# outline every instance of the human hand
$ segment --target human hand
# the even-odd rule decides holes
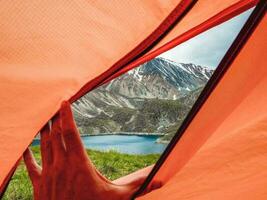
[[[37,164],[29,148],[25,151],[24,156],[25,163],[31,180],[33,185],[34,195],[34,200],[117,200],[128,200],[143,182],[146,176],[140,177],[125,185],[117,185],[108,180],[98,172],[91,161],[88,157],[82,143],[72,115],[72,111],[68,102],[63,102],[60,111],[52,120],[52,127],[46,124],[40,133],[41,137],[41,145],[42,167]]]

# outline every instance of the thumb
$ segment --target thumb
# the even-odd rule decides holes
[[[23,156],[26,167],[28,171],[29,176],[32,182],[33,186],[35,186],[37,185],[39,180],[41,176],[41,168],[37,163],[30,149],[28,147],[27,149],[24,153]]]
[[[138,177],[135,179],[126,184],[123,185],[125,186],[123,187],[128,188],[129,194],[131,194],[131,195],[135,193],[136,191],[137,193],[137,191],[143,183],[145,181],[146,177],[141,177],[143,176],[139,177]]]

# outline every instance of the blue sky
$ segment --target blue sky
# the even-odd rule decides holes
[[[185,42],[175,47],[164,53],[159,56],[179,63],[192,63],[213,68],[217,67],[217,66],[227,50],[230,46],[237,35],[241,29],[243,25],[251,13],[253,9],[253,7],[247,11],[239,15],[224,23],[212,28]]]

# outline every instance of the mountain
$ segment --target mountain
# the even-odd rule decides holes
[[[179,119],[174,124],[167,127],[166,127],[164,136],[158,139],[158,142],[164,143],[168,143],[173,137],[177,131],[179,127],[182,123],[185,118],[202,91],[204,87],[203,86],[198,88],[193,91],[189,92],[186,96],[179,99],[179,103],[183,105],[184,107],[183,106],[184,113],[181,114]]]
[[[108,84],[103,87],[105,90],[109,91],[129,97],[136,98],[149,98],[172,99],[176,99],[187,94],[187,92],[195,89],[200,86],[205,84],[209,79],[214,71],[198,65],[180,63],[178,64],[172,61],[166,59],[160,58],[156,58],[152,60],[131,71],[115,79]]]
[[[203,87],[207,83],[213,72],[210,68],[192,64],[176,63],[162,58],[156,58],[138,67],[102,86],[90,92],[81,98],[72,105],[75,119],[81,134],[94,134],[118,132],[135,132],[158,133],[166,133],[168,138],[173,133],[174,127],[178,127],[190,109],[200,93]]]

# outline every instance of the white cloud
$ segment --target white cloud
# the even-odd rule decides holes
[[[212,28],[185,42],[179,45],[160,55],[159,57],[163,57],[174,61],[180,63],[191,63],[198,64],[204,66],[212,67],[213,68],[217,66],[224,55],[240,31],[243,25],[251,13],[253,8],[239,15],[224,23]]]

